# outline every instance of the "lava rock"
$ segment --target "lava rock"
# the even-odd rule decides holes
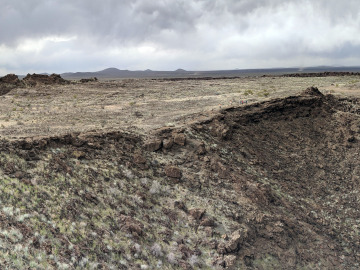
[[[146,163],[146,159],[140,154],[135,154],[133,159],[134,161],[134,163],[139,164],[144,164]]]
[[[216,225],[215,221],[213,219],[209,218],[206,218],[200,222],[200,226],[209,227],[215,227]]]
[[[150,151],[148,152],[153,152],[159,150],[161,148],[162,144],[162,140],[161,140],[157,138],[156,139],[152,139],[145,142],[144,145],[145,150]]]
[[[4,83],[15,84],[16,84],[16,85],[20,83],[20,81],[17,75],[13,74],[9,74],[5,76],[0,78],[0,82]]]
[[[308,88],[302,92],[303,95],[307,95],[318,96],[322,97],[324,96],[319,90],[317,87],[310,87]]]
[[[170,139],[164,139],[163,142],[163,147],[166,149],[170,149],[172,147],[174,142],[173,138],[168,138]]]
[[[227,242],[225,247],[228,254],[229,253],[234,252],[238,250],[239,246],[245,239],[247,235],[247,231],[243,229],[240,229],[232,233],[230,240]]]
[[[168,166],[165,168],[165,172],[166,176],[171,177],[169,178],[174,178],[178,179],[182,177],[182,173],[180,169],[178,167],[174,166]]]
[[[175,134],[174,137],[174,143],[178,145],[183,146],[186,144],[186,136],[182,133],[178,134]]]
[[[190,215],[196,220],[201,220],[201,219],[204,215],[206,212],[206,210],[204,209],[200,209],[196,208],[198,209],[191,209],[189,212]]]

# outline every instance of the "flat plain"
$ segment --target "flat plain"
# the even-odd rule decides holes
[[[329,93],[345,96],[360,96],[360,76],[344,76],[301,78],[279,77],[253,77],[218,79],[128,79],[91,82],[83,84],[75,82],[67,85],[40,85],[29,88],[16,88],[6,95],[0,97],[0,136],[13,138],[42,135],[61,134],[77,131],[82,132],[91,130],[128,129],[136,129],[141,133],[164,126],[181,125],[188,119],[199,116],[206,116],[221,109],[277,98],[298,94],[309,86],[316,86],[325,94]]]

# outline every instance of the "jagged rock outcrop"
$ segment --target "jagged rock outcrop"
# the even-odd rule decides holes
[[[9,74],[5,76],[0,78],[0,83],[5,83],[17,85],[20,83],[20,80],[17,75],[13,74]]]
[[[33,87],[38,85],[42,85],[61,84],[66,84],[70,83],[70,82],[64,79],[58,74],[47,75],[39,74],[27,74],[27,75],[23,80],[26,86]]]
[[[9,92],[13,89],[21,84],[21,82],[16,74],[9,74],[3,77],[0,77],[0,96],[3,95],[7,94]]]

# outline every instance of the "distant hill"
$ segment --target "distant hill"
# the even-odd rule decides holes
[[[64,73],[60,75],[66,79],[77,79],[95,77],[102,79],[136,78],[171,78],[194,77],[194,78],[201,77],[238,77],[251,76],[272,75],[276,75],[294,73],[313,73],[330,71],[331,72],[360,72],[360,67],[341,67],[321,66],[316,67],[294,68],[283,68],[261,69],[244,69],[224,70],[202,71],[188,71],[180,68],[174,71],[155,71],[148,69],[142,71],[121,70],[113,67],[94,72],[84,72]]]

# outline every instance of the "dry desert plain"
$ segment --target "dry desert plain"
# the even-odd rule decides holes
[[[360,96],[360,76],[336,76],[332,77],[312,77],[308,78],[280,77],[254,77],[198,80],[188,79],[128,79],[91,82],[83,84],[77,83],[66,85],[41,85],[29,88],[18,88],[5,95],[0,97],[0,137],[14,138],[41,135],[62,134],[77,131],[124,129],[135,128],[140,132],[147,131],[164,126],[181,125],[188,119],[206,116],[220,109],[241,105],[246,102],[251,103],[298,94],[309,86],[316,86],[324,93],[331,93],[342,96]]]

